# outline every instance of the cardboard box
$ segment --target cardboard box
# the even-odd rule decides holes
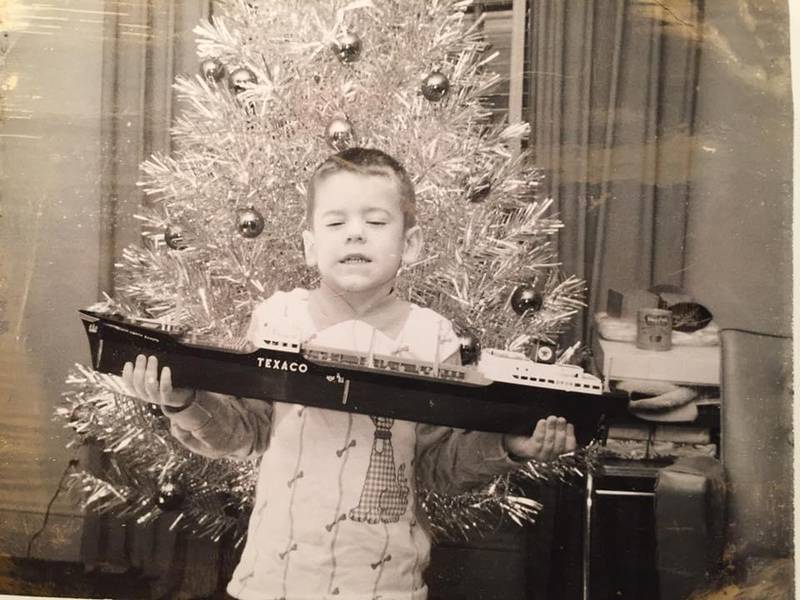
[[[607,299],[607,312],[609,316],[621,318],[635,318],[640,308],[659,308],[659,296],[646,290],[632,290],[620,291],[609,289]]]
[[[720,346],[674,346],[668,351],[639,350],[633,343],[612,341],[601,339],[598,335],[593,348],[598,368],[601,368],[606,387],[610,380],[640,379],[644,380],[665,381],[678,384],[720,386]]]

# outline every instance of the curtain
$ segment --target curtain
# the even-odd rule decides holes
[[[695,101],[700,8],[696,2],[662,4],[655,2],[628,0],[531,0],[529,16],[527,111],[526,119],[533,125],[531,145],[538,165],[546,171],[545,192],[552,197],[565,225],[558,243],[564,271],[587,280],[587,309],[570,335],[590,343],[592,314],[605,309],[607,290],[647,288],[655,284],[683,285],[685,235],[689,189],[692,120]]]
[[[113,266],[126,246],[139,241],[139,222],[133,217],[145,199],[136,185],[141,162],[156,151],[170,152],[169,128],[174,114],[178,112],[171,86],[177,73],[197,73],[197,61],[192,30],[202,18],[208,18],[212,10],[212,0],[150,0],[139,2],[129,2],[125,0],[107,0],[105,12],[105,39],[103,63],[102,130],[105,159],[102,172],[102,183],[104,202],[101,254],[106,261],[100,271],[100,290],[113,291]]]

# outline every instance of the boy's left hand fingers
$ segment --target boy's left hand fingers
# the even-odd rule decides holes
[[[574,427],[572,423],[567,423],[566,440],[566,445],[565,452],[572,452],[576,450],[577,444],[575,436]]]
[[[135,388],[134,390],[133,385],[133,364],[130,362],[125,362],[122,373],[123,387],[125,390],[127,395],[132,396],[136,396]]]
[[[146,365],[146,372],[144,380],[145,388],[149,400],[154,403],[158,403],[160,397],[159,392],[158,369],[158,359],[154,356],[149,356]]]
[[[555,456],[559,455],[564,453],[566,446],[566,440],[567,434],[566,421],[563,417],[559,417],[556,422],[553,447],[553,452]]]
[[[172,388],[171,369],[168,367],[162,367],[161,376],[159,388],[161,404],[164,405],[169,405],[172,394],[173,386]]]
[[[544,444],[546,432],[546,421],[543,419],[539,419],[537,423],[533,433],[531,439],[534,445],[538,447]]]
[[[545,454],[549,454],[553,451],[556,435],[556,427],[557,429],[556,417],[552,416],[548,416],[546,423],[546,429],[542,449]]]

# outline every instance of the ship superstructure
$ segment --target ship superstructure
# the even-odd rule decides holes
[[[522,353],[493,349],[484,349],[477,367],[487,378],[497,381],[590,394],[602,394],[603,388],[602,381],[598,378],[585,372],[580,366],[571,364],[558,364],[538,363],[530,360]]]
[[[534,362],[522,353],[496,349],[483,349],[478,365],[457,365],[428,362],[406,357],[362,353],[312,345],[302,345],[297,339],[274,337],[263,340],[262,347],[288,352],[299,353],[312,362],[340,365],[359,370],[377,370],[385,373],[418,378],[437,379],[478,386],[487,385],[495,381],[595,395],[603,394],[602,380],[585,372],[580,366],[571,364],[553,364]]]

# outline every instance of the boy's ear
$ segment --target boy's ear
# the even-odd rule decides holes
[[[424,243],[422,231],[419,226],[413,226],[406,231],[404,235],[405,240],[402,258],[402,264],[407,265],[415,262],[420,256]]]
[[[313,267],[317,265],[317,259],[316,250],[314,242],[314,237],[312,232],[305,229],[302,233],[305,261],[305,262],[308,267]]]

